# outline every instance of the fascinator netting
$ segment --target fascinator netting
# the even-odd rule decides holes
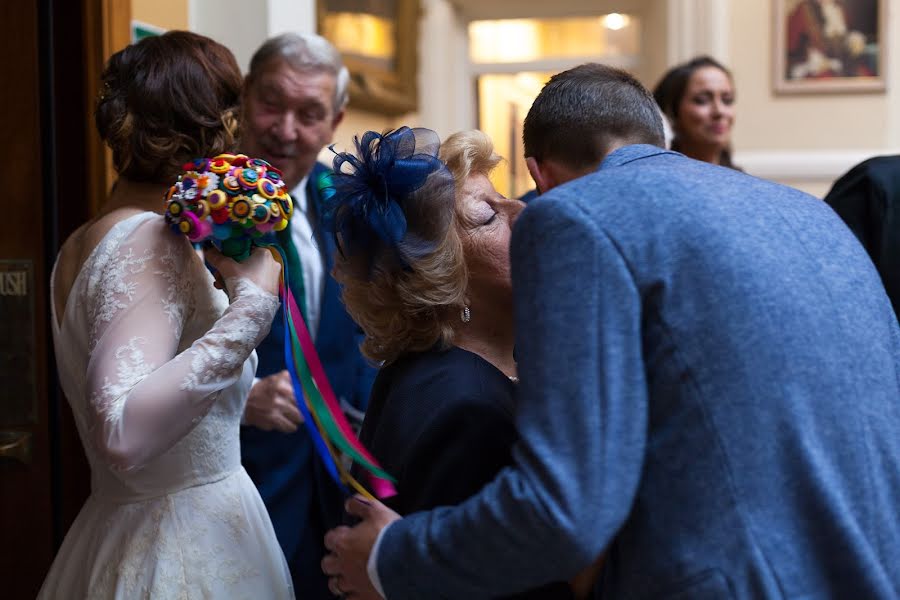
[[[430,129],[402,127],[383,134],[370,131],[354,139],[357,154],[336,153],[333,163],[333,179],[334,193],[326,200],[325,227],[334,234],[339,250],[350,265],[351,274],[362,279],[370,279],[373,274],[373,265],[386,254],[405,268],[431,253],[444,238],[451,223],[455,201],[453,176],[438,156],[440,141],[436,133]]]

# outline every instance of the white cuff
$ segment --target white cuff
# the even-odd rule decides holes
[[[382,598],[386,598],[377,570],[377,562],[378,554],[382,540],[386,532],[393,523],[392,523],[380,531],[372,548],[367,564],[367,574],[373,586]]]

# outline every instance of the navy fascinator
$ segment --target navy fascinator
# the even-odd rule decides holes
[[[371,278],[375,261],[388,253],[406,270],[417,260],[431,253],[443,240],[451,223],[455,203],[454,180],[447,167],[438,157],[440,139],[434,131],[423,128],[411,129],[405,126],[383,134],[368,131],[361,138],[355,137],[356,154],[337,152],[333,162],[333,194],[325,200],[324,227],[334,234],[339,251],[361,278]]]

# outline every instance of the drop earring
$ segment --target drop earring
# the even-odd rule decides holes
[[[471,314],[468,305],[464,305],[460,315],[462,322],[469,323],[471,319]]]

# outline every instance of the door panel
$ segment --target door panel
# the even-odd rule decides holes
[[[3,217],[0,221],[0,289],[1,325],[0,350],[0,520],[4,550],[0,568],[4,598],[34,598],[53,555],[51,484],[51,457],[49,444],[48,363],[47,278],[45,248],[45,216],[40,116],[40,73],[38,37],[38,2],[32,1],[0,3],[0,22],[16,24],[7,28],[0,44],[3,56],[15,58],[7,61],[7,89],[0,97],[0,134],[4,181]]]

